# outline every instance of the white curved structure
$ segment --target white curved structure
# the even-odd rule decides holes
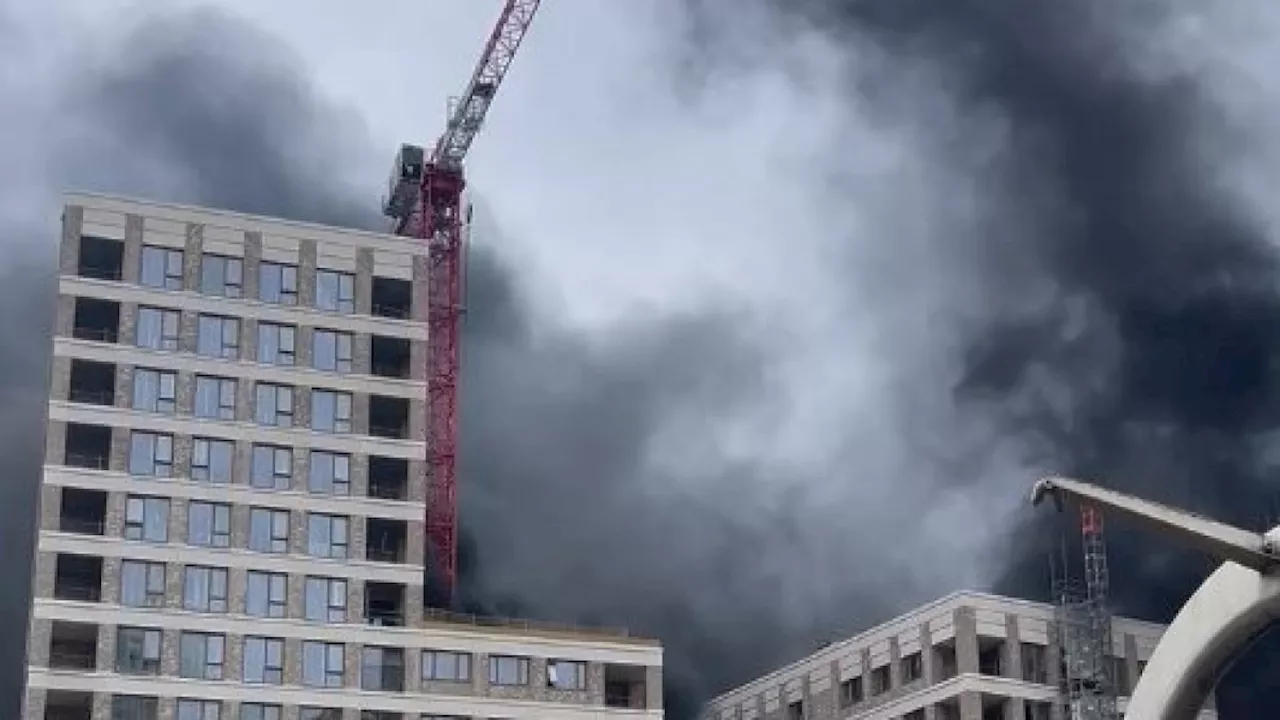
[[[1031,497],[1034,504],[1050,493],[1060,502],[1063,497],[1087,502],[1110,511],[1116,511],[1151,525],[1225,561],[1188,600],[1162,638],[1134,690],[1125,715],[1127,720],[1189,720],[1194,717],[1226,667],[1264,630],[1280,615],[1280,579],[1275,572],[1278,558],[1273,550],[1280,535],[1280,527],[1263,536],[1169,507],[1070,479],[1052,478],[1038,482]]]

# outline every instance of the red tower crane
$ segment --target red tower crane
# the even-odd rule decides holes
[[[457,568],[457,482],[456,475],[459,350],[459,328],[463,297],[464,249],[462,194],[465,184],[463,162],[484,121],[497,92],[540,5],[540,0],[507,0],[462,96],[450,102],[446,128],[430,153],[418,145],[402,145],[396,159],[382,212],[393,220],[395,234],[425,240],[428,249],[427,260],[426,320],[428,332],[426,360],[426,462],[427,484],[425,534],[428,575],[437,585],[444,603],[453,603]]]

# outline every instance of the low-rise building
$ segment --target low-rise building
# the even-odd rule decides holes
[[[1059,700],[1059,650],[1054,629],[1054,608],[1050,605],[974,592],[958,592],[867,630],[854,637],[828,645],[809,656],[716,697],[703,709],[702,720],[1064,720],[1064,706]],[[1119,692],[1119,709],[1139,678],[1165,628],[1161,625],[1117,616],[1112,622],[1113,652],[1111,672]],[[1216,718],[1211,702],[1199,717]]]

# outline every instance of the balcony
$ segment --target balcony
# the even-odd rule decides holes
[[[408,500],[408,460],[378,456],[368,456],[368,479],[367,496],[371,498],[390,500]]]
[[[370,355],[371,359],[371,371],[373,375],[390,378],[407,379],[411,376],[411,342],[406,339],[374,335],[371,339]]]
[[[73,319],[73,337],[78,339],[98,342],[119,343],[120,306],[119,302],[85,297],[76,297]]]
[[[102,569],[103,561],[102,557],[59,553],[56,557],[54,597],[61,600],[96,603],[101,601]]]
[[[606,664],[604,672],[605,706],[610,708],[629,709],[645,709],[647,705],[647,674],[645,668],[641,666]]]
[[[105,522],[107,499],[107,492],[65,487],[61,490],[59,521],[60,532],[101,536],[105,534]]]
[[[369,400],[369,434],[373,436],[394,439],[407,439],[409,434],[409,403],[408,399],[376,395],[370,395]]]
[[[366,560],[387,563],[405,563],[407,554],[407,523],[402,520],[394,520],[382,518],[368,518],[366,525]]]
[[[372,314],[376,316],[399,319],[407,319],[411,317],[412,303],[412,283],[404,280],[374,276],[372,281],[371,296]]]
[[[91,720],[93,713],[93,693],[82,691],[58,690],[50,689],[47,694],[43,720]]]
[[[67,423],[64,450],[65,455],[64,464],[68,466],[104,470],[108,468],[111,448],[111,428],[104,426],[76,423]]]
[[[365,584],[364,616],[367,624],[384,627],[403,627],[405,623],[405,586],[400,584],[371,581]]]
[[[113,405],[115,400],[115,390],[116,368],[114,364],[72,359],[70,370],[69,400],[73,402],[109,406]]]
[[[80,277],[103,280],[118,281],[122,279],[124,245],[122,241],[94,236],[82,236],[80,240],[77,273]]]
[[[97,666],[98,625],[94,624],[59,621],[52,621],[48,666],[53,669],[86,670],[94,670]]]

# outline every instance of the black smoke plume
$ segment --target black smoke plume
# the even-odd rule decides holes
[[[850,75],[848,101],[873,116],[884,112],[885,87],[910,78],[902,68],[923,68],[947,103],[943,117],[924,126],[955,144],[948,148],[920,141],[944,165],[966,154],[962,145],[998,135],[996,150],[965,169],[984,201],[976,221],[940,232],[933,251],[964,268],[982,287],[980,302],[967,309],[959,343],[945,348],[961,371],[953,391],[961,415],[999,428],[1001,437],[1016,442],[1028,481],[1036,470],[1078,475],[1256,529],[1276,521],[1275,430],[1280,423],[1280,279],[1274,228],[1233,182],[1230,171],[1242,158],[1232,153],[1266,139],[1247,135],[1223,100],[1222,74],[1211,76],[1197,61],[1198,43],[1173,44],[1178,26],[1209,25],[1223,12],[1259,18],[1259,8],[1211,8],[1175,3],[997,0],[817,0],[805,3],[773,3],[774,11],[845,51]],[[1113,603],[1119,612],[1166,622],[1213,565],[1120,524],[1110,534]],[[1025,521],[1010,538],[1010,556],[995,589],[1024,597],[1047,594],[1047,557],[1068,525],[1038,517]],[[1224,680],[1219,696],[1223,718],[1260,717],[1280,701],[1272,669],[1280,644],[1274,637],[1260,643]],[[890,59],[885,65],[867,65],[869,46]],[[702,5],[703,19],[731,8]],[[908,97],[923,113],[927,103]]]

